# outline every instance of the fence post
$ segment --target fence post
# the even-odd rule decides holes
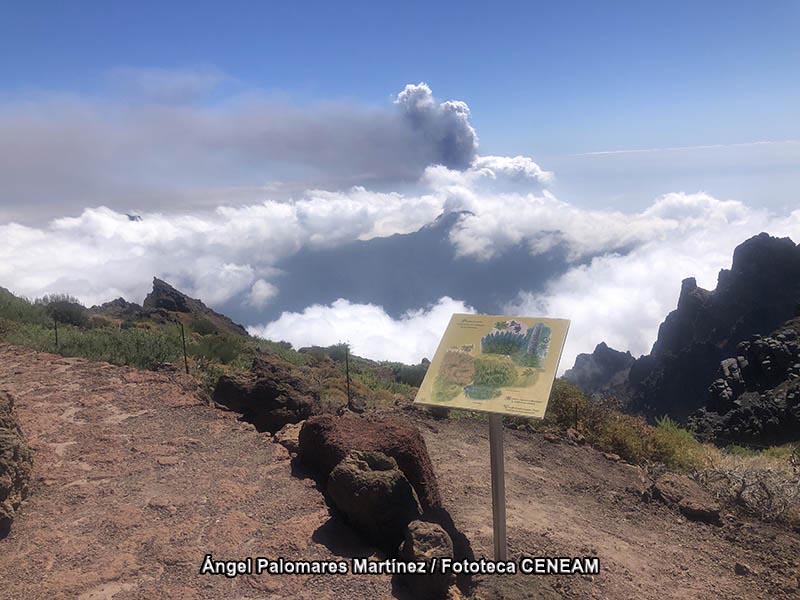
[[[348,409],[352,410],[351,394],[350,387],[349,364],[349,344],[345,344],[345,352],[346,374],[346,383],[347,399],[347,403]]]
[[[188,376],[189,373],[188,360],[186,347],[184,327],[183,323],[179,321],[182,343],[183,355],[184,357],[185,371]]]

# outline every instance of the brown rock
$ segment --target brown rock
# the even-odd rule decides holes
[[[605,452],[604,451],[603,455],[606,459],[611,461],[614,462],[618,462],[622,459],[621,458],[618,454]]]
[[[273,437],[273,441],[283,446],[290,454],[292,453],[296,454],[299,449],[299,433],[305,421],[301,421],[295,424],[290,423],[281,428]]]
[[[29,483],[32,467],[32,453],[20,428],[15,415],[13,398],[9,393],[0,391],[0,538],[5,537],[9,532],[14,517],[22,502],[29,494]]]
[[[542,437],[547,441],[551,443],[560,443],[560,439],[559,436],[553,433],[549,432],[545,432]]]
[[[566,432],[566,437],[569,442],[579,445],[583,445],[587,442],[585,436],[574,428],[569,428]]]
[[[696,482],[687,477],[673,473],[667,473],[658,479],[651,488],[651,494],[653,498],[659,499],[669,505],[676,506],[684,516],[691,520],[719,524],[720,520],[720,508],[718,503]]]
[[[301,462],[324,477],[352,450],[381,452],[395,459],[403,473],[414,488],[424,509],[427,510],[441,505],[439,490],[431,461],[422,435],[416,427],[399,419],[371,419],[353,415],[334,416],[330,415],[321,415],[308,418],[299,434],[299,457]]]
[[[275,357],[254,359],[250,374],[243,376],[232,376],[224,375],[219,378],[213,394],[213,400],[232,411],[241,413],[246,421],[254,424],[258,430],[275,432],[288,423],[296,423],[307,418],[316,412],[317,396],[292,364]]]
[[[351,451],[330,473],[327,486],[327,493],[335,507],[342,512],[348,522],[371,543],[391,553],[395,552],[408,523],[420,516],[421,512],[416,494],[394,459],[379,452]]]
[[[401,560],[409,562],[424,561],[429,564],[432,558],[453,558],[454,552],[452,540],[444,529],[438,524],[417,520],[410,522],[406,530],[403,543],[400,548],[399,556]],[[399,579],[409,590],[415,598],[432,600],[446,598],[451,585],[455,583],[455,576],[451,573],[443,573],[439,571],[434,573],[404,575]]]

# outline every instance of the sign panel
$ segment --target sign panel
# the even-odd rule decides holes
[[[415,399],[416,404],[537,418],[543,418],[569,326],[569,320],[546,318],[454,314],[447,328]]]

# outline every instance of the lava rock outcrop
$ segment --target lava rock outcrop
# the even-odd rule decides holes
[[[276,357],[254,359],[250,373],[243,375],[222,375],[217,382],[212,398],[217,404],[242,415],[243,419],[254,424],[259,431],[276,432],[289,423],[298,423],[316,413],[319,400],[317,394],[293,365]]]
[[[722,444],[736,443],[770,445],[800,439],[800,318],[794,318],[768,336],[755,335],[749,340],[738,344],[735,355],[720,361],[716,378],[709,387],[707,405],[692,416],[689,421],[699,437]]]
[[[382,453],[394,459],[417,493],[423,509],[427,510],[441,506],[441,499],[433,467],[422,435],[416,427],[404,421],[392,418],[374,419],[348,415],[339,416],[319,415],[308,418],[299,434],[299,461],[324,478],[353,450]]]
[[[766,335],[794,316],[800,299],[800,248],[790,238],[776,238],[762,232],[735,248],[731,270],[720,271],[716,290],[710,291],[700,288],[692,277],[683,281],[677,308],[667,316],[659,329],[658,337],[650,354],[635,361],[630,370],[631,409],[650,416],[669,415],[682,421],[706,403],[708,386],[715,378],[721,359],[737,356],[737,345],[757,334]]]
[[[14,401],[12,395],[0,390],[0,538],[5,537],[9,532],[14,518],[23,501],[29,494],[29,484],[32,467],[32,453],[20,428],[14,412]]]

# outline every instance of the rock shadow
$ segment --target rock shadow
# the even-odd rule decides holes
[[[323,545],[334,555],[344,558],[351,558],[372,556],[377,553],[381,559],[385,558],[382,553],[363,539],[358,533],[345,522],[343,518],[332,511],[330,518],[312,533],[312,540],[316,543]]]

